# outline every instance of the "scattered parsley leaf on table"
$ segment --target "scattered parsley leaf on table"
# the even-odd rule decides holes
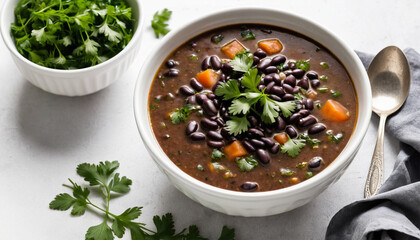
[[[85,240],[113,240],[115,234],[119,239],[123,237],[127,230],[130,231],[132,240],[158,240],[162,239],[189,240],[206,240],[207,238],[201,237],[198,229],[195,225],[176,233],[172,214],[168,213],[162,216],[154,216],[153,221],[157,230],[155,231],[146,228],[144,223],[140,223],[134,220],[140,216],[142,207],[135,207],[129,208],[119,215],[114,214],[109,211],[109,206],[111,198],[116,194],[122,195],[129,192],[132,181],[128,178],[124,176],[120,177],[119,173],[114,172],[119,168],[119,161],[107,162],[101,162],[97,165],[93,164],[85,163],[78,165],[77,172],[89,184],[91,188],[97,188],[101,191],[93,191],[102,193],[104,201],[104,207],[94,204],[89,198],[90,190],[81,186],[69,179],[71,185],[63,185],[73,190],[72,195],[65,193],[57,194],[55,199],[49,203],[49,209],[65,211],[72,208],[71,215],[76,216],[83,215],[88,208],[102,212],[104,219],[100,224],[92,226],[88,229],[85,235]],[[234,240],[234,229],[230,229],[224,226],[219,240]],[[108,222],[113,222],[110,227]]]
[[[167,22],[168,22],[172,14],[172,11],[171,11],[166,8],[159,13],[159,11],[158,11],[155,13],[151,22],[151,25],[154,31],[156,38],[159,38],[161,34],[163,36],[167,34],[170,30],[169,30]]]

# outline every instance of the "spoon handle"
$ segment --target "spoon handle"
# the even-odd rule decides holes
[[[385,124],[387,115],[383,114],[380,117],[380,121],[378,129],[378,134],[376,143],[369,170],[367,178],[365,185],[364,196],[365,198],[369,198],[375,195],[383,182],[384,162],[384,136]]]

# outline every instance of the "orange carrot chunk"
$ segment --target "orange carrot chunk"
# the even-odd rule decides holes
[[[243,156],[247,154],[247,152],[239,140],[236,140],[229,145],[224,148],[224,152],[229,159],[233,159],[237,157]]]
[[[204,71],[199,73],[196,75],[196,79],[206,88],[210,89],[218,82],[219,78],[219,74],[210,69],[208,69]]]
[[[320,110],[320,111],[325,118],[329,120],[337,122],[341,122],[345,121],[349,119],[350,115],[349,111],[342,105],[338,102],[330,99],[324,104]]]
[[[237,53],[241,52],[241,51],[245,50],[245,49],[242,44],[238,41],[236,40],[234,40],[226,44],[221,48],[222,52],[224,52],[229,58],[233,59]]]
[[[263,50],[269,55],[275,54],[281,51],[283,47],[281,43],[278,39],[266,39],[268,40],[263,40],[258,42],[258,47],[259,47]]]
[[[276,135],[273,137],[275,141],[276,140],[278,143],[282,144],[285,144],[288,140],[288,136],[286,132],[281,132],[283,133],[280,133]]]

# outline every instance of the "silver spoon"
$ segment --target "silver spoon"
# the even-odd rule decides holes
[[[405,101],[409,93],[410,81],[410,70],[408,62],[403,52],[398,47],[392,46],[388,46],[378,53],[372,61],[368,68],[368,74],[372,89],[372,95],[373,99],[372,104],[373,110],[380,118],[377,140],[368,174],[367,180],[365,186],[364,197],[368,198],[375,195],[383,182],[384,162],[384,154],[383,147],[385,122],[387,117],[399,109]]]

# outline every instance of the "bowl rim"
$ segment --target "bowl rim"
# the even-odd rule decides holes
[[[226,199],[239,200],[242,202],[250,202],[260,199],[270,200],[274,198],[292,196],[291,194],[304,191],[313,187],[312,185],[317,182],[325,182],[332,178],[336,172],[350,164],[352,160],[345,160],[352,158],[359,147],[367,131],[369,125],[371,113],[371,90],[366,71],[360,59],[354,51],[339,37],[326,28],[316,22],[296,14],[276,9],[271,9],[263,7],[247,6],[226,9],[207,14],[196,19],[192,19],[176,28],[166,35],[149,54],[147,59],[152,59],[156,51],[172,41],[174,41],[176,36],[182,31],[189,29],[199,22],[205,21],[206,19],[224,16],[233,12],[251,12],[255,15],[249,18],[255,19],[257,15],[269,12],[273,14],[280,14],[288,18],[298,19],[304,22],[316,27],[326,33],[333,38],[335,42],[339,44],[354,63],[358,73],[362,75],[365,81],[361,81],[363,85],[361,87],[367,89],[364,93],[365,100],[363,113],[366,117],[361,119],[361,103],[358,104],[356,123],[351,137],[343,150],[329,166],[313,177],[295,185],[280,189],[268,191],[256,192],[243,192],[224,189],[203,182],[189,175],[183,171],[171,161],[161,148],[151,128],[148,108],[140,105],[146,97],[144,93],[148,96],[151,82],[154,80],[143,80],[145,74],[147,76],[145,69],[150,66],[149,61],[143,64],[137,79],[134,92],[134,113],[137,127],[144,144],[147,149],[159,168],[164,168],[165,173],[180,179],[196,190],[214,196],[222,196]],[[228,23],[224,24],[214,24],[206,31],[223,26],[235,24],[237,23]],[[190,39],[204,32],[203,31],[192,36],[185,38],[184,43]],[[152,134],[152,139],[147,138],[150,131]],[[291,29],[293,31],[305,35],[297,30]],[[360,97],[359,92],[356,92],[359,101]],[[251,20],[249,23],[259,23]],[[177,45],[172,51],[181,46]],[[148,121],[144,122],[145,117]],[[359,128],[356,134],[356,128]],[[142,88],[146,86],[146,90]]]
[[[6,19],[6,12],[11,10],[12,7],[13,11],[15,7],[12,2],[17,2],[20,0],[6,0],[1,7],[0,14],[0,34],[2,37],[5,44],[11,53],[16,57],[34,70],[47,73],[65,75],[64,78],[68,75],[77,74],[81,74],[99,69],[107,68],[111,64],[112,64],[120,58],[128,53],[133,46],[141,39],[145,16],[143,8],[142,1],[138,0],[126,0],[134,2],[138,5],[137,6],[136,10],[138,13],[139,18],[134,20],[136,23],[134,27],[135,29],[132,39],[129,42],[121,51],[109,59],[101,63],[89,67],[77,69],[56,69],[43,66],[37,64],[31,61],[20,54],[17,50],[14,42],[10,32],[10,23]],[[132,8],[134,7],[130,5]]]

